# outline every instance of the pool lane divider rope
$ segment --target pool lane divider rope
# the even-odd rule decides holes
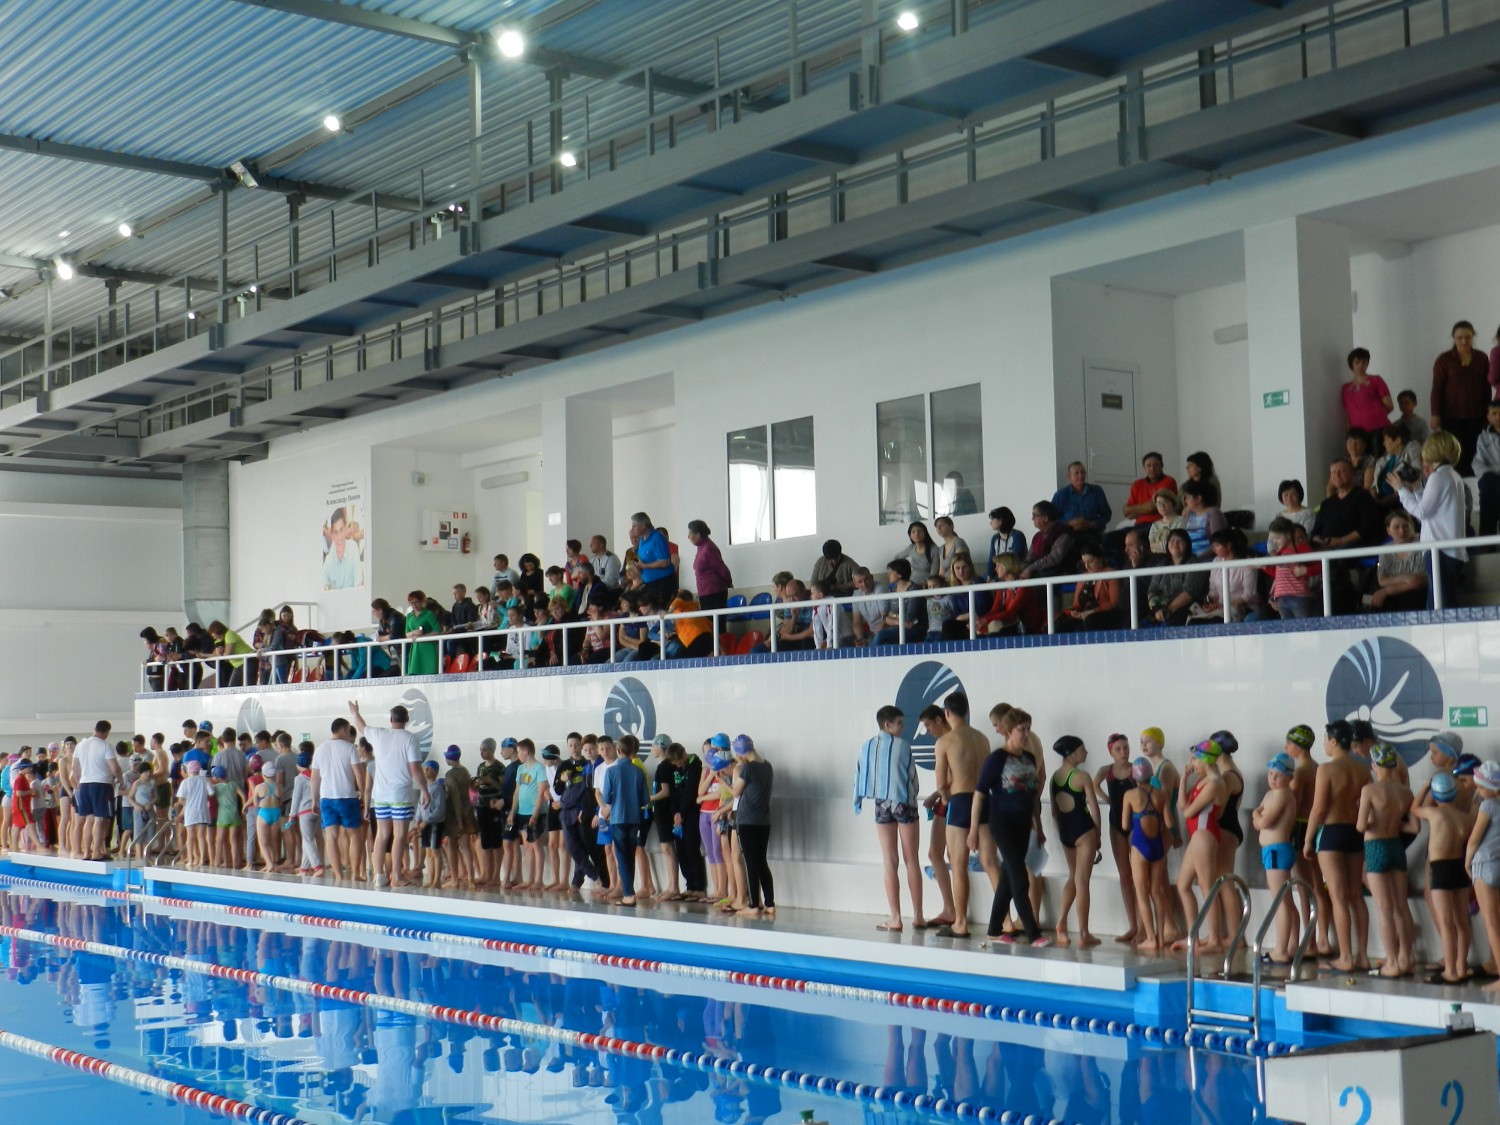
[[[310,1125],[301,1119],[271,1110],[260,1108],[238,1100],[149,1074],[69,1049],[51,1045],[0,1029],[0,1046],[139,1090],[154,1094],[234,1120],[260,1125]]]
[[[492,1032],[546,1040],[588,1050],[754,1080],[790,1089],[863,1103],[1007,1125],[1069,1125],[1063,1121],[925,1093],[915,1094],[906,1089],[862,1083],[726,1058],[709,1052],[681,1051],[647,1043],[407,999],[156,953],[8,926],[0,925],[0,937],[46,945],[64,951],[83,953],[233,981],[240,984],[273,989]],[[275,1115],[264,1119],[263,1125],[288,1125],[291,1119]],[[191,1089],[161,1080],[169,1089]],[[91,1059],[94,1064],[109,1069],[113,1065]],[[65,1056],[88,1059],[74,1052],[62,1052]]]
[[[63,883],[0,875],[0,884],[73,892],[82,890],[116,900],[130,900],[228,915],[236,918],[304,925],[318,928],[535,957],[583,965],[591,965],[867,1003],[1131,1039],[1159,1046],[1192,1046],[1255,1057],[1269,1057],[1296,1052],[1297,1047],[1231,1032],[1161,1028],[1154,1025],[928,996],[631,957],[326,917],[107,889],[83,888]]]

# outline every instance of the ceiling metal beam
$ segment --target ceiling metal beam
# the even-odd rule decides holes
[[[414,19],[349,6],[328,0],[235,0],[242,4],[351,26],[459,49],[467,46],[480,36]]]

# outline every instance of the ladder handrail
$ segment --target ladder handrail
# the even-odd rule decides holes
[[[176,810],[170,809],[166,818],[155,826],[147,837],[138,844],[142,860],[149,859],[150,846],[155,843],[169,830],[174,826]],[[125,854],[125,883],[124,890],[128,901],[131,890],[131,881],[130,876],[134,865],[135,851],[134,847]]]
[[[1263,985],[1263,956],[1265,940],[1285,897],[1293,895],[1293,910],[1295,906],[1294,887],[1301,887],[1308,910],[1307,923],[1303,926],[1291,965],[1291,980],[1298,980],[1306,947],[1318,921],[1318,902],[1314,888],[1302,878],[1292,874],[1278,889],[1256,934],[1252,949],[1253,966],[1252,997],[1252,1027],[1254,1038],[1260,1039],[1260,1021],[1259,994]]]
[[[1242,906],[1241,924],[1225,956],[1223,975],[1227,975],[1228,966],[1235,946],[1242,936],[1247,925],[1250,906],[1249,888],[1243,879],[1231,872],[1221,875],[1214,881],[1189,929],[1187,956],[1187,1017],[1189,1032],[1193,1025],[1195,983],[1197,975],[1197,948],[1201,927],[1215,905],[1219,895],[1226,884],[1232,884],[1240,895]]]

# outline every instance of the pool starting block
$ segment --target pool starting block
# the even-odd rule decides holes
[[[1497,1037],[1489,1032],[1455,1031],[1441,1034],[1353,1041],[1269,1059],[1266,1064],[1266,1110],[1270,1116],[1305,1125],[1500,1125],[1500,1079],[1497,1075]]]

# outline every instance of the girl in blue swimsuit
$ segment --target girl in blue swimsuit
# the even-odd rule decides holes
[[[1166,866],[1162,823],[1165,795],[1155,782],[1153,766],[1147,758],[1139,757],[1132,763],[1132,775],[1137,787],[1124,794],[1120,807],[1112,814],[1119,818],[1122,829],[1128,828],[1130,839],[1130,861],[1137,905],[1139,949],[1150,951],[1160,948],[1162,928],[1153,915],[1153,901],[1163,901],[1152,892],[1165,890]],[[1160,924],[1169,923],[1165,917]]]

